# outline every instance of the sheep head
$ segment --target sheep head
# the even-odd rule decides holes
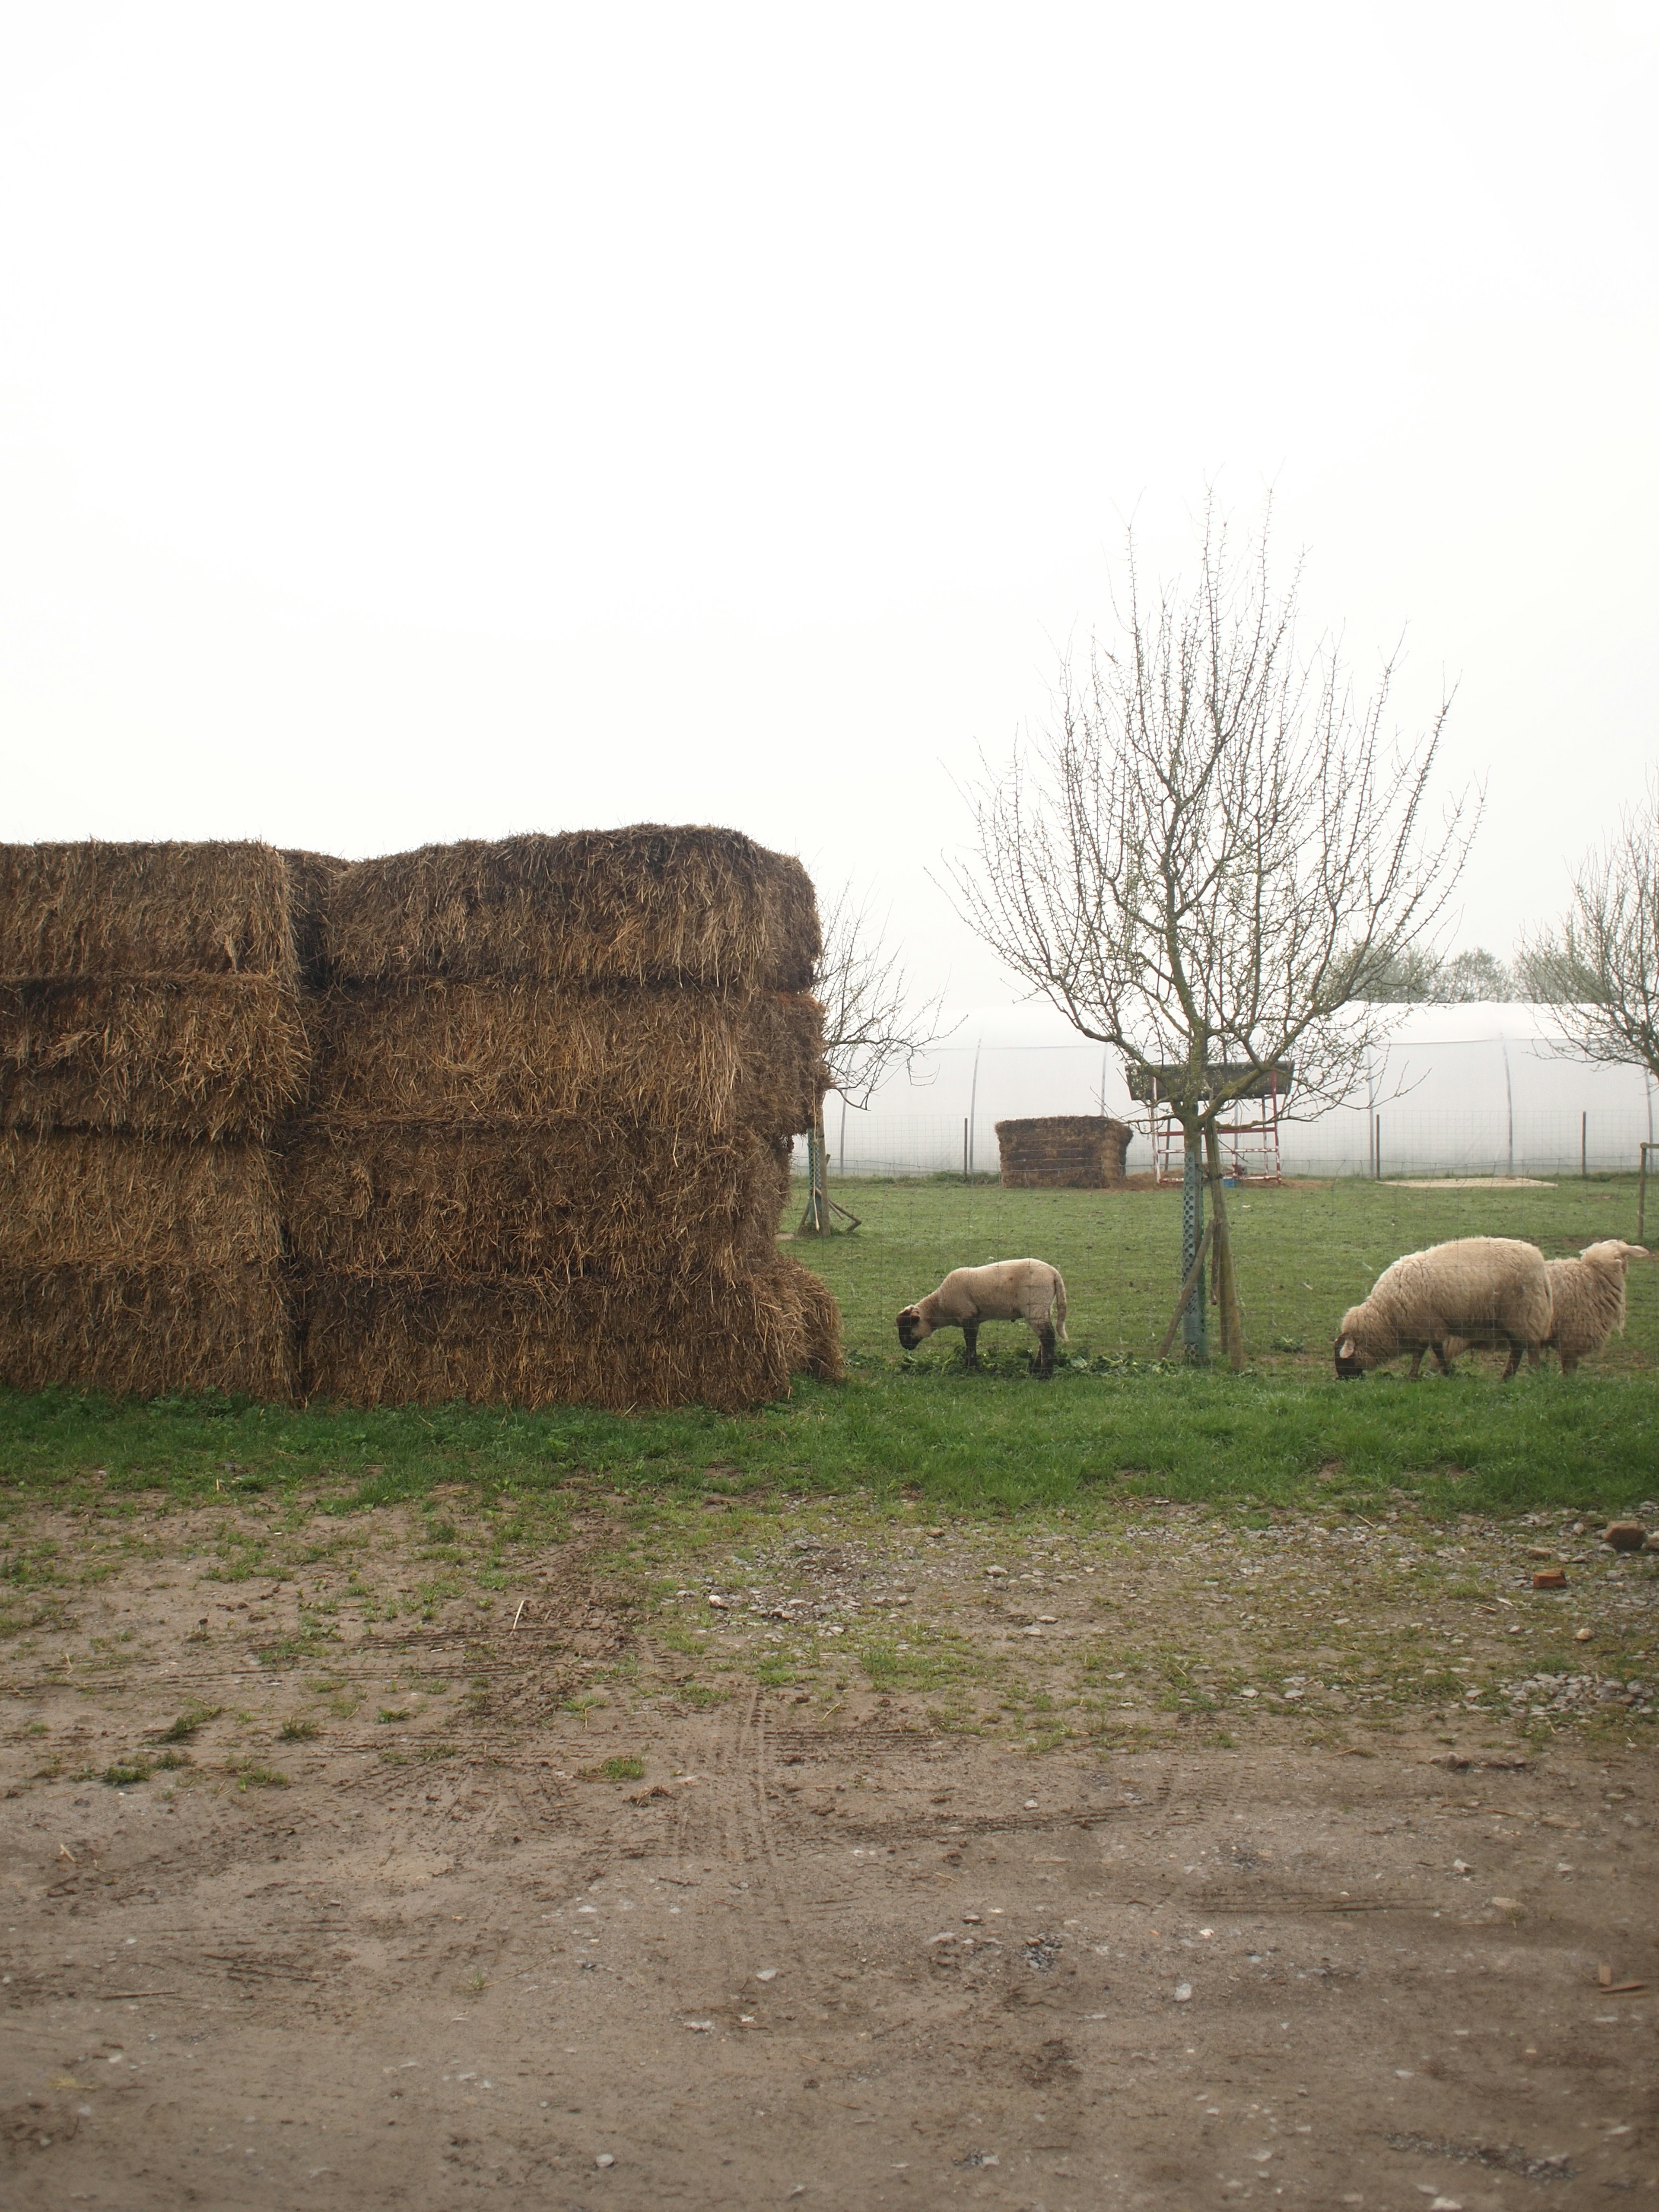
[[[1592,1266],[1609,1272],[1615,1268],[1622,1280],[1626,1273],[1629,1261],[1633,1258],[1647,1259],[1652,1256],[1645,1247],[1616,1239],[1598,1241],[1582,1249],[1579,1257]]]
[[[1362,1352],[1354,1325],[1354,1315],[1351,1312],[1345,1319],[1334,1346],[1335,1373],[1338,1379],[1355,1379],[1364,1375],[1368,1363]]]
[[[914,1304],[903,1310],[897,1317],[897,1332],[902,1348],[908,1352],[914,1349],[918,1343],[933,1333],[933,1323],[924,1317],[920,1305]]]

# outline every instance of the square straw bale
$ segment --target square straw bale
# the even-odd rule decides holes
[[[146,1395],[216,1390],[277,1403],[292,1401],[296,1378],[295,1333],[285,1287],[275,1271],[255,1268],[198,1270],[60,1267],[51,1268],[0,1268],[0,1382],[28,1391],[53,1385]]]
[[[622,1412],[698,1401],[730,1412],[787,1395],[791,1372],[812,1371],[835,1380],[842,1374],[835,1303],[800,1266],[781,1254],[741,1285],[709,1285],[666,1299],[653,1286],[590,1282],[554,1286],[546,1280],[435,1283],[330,1277],[313,1281],[303,1297],[306,1388],[318,1397],[350,1404],[479,1402],[536,1407],[578,1401]]]
[[[821,948],[812,884],[798,860],[769,852],[738,833],[713,828],[640,825],[623,830],[465,842],[352,864],[337,882],[330,902],[327,952],[337,980],[385,981],[412,975],[502,976],[586,984],[805,991]]]
[[[1058,1115],[997,1121],[994,1126],[1000,1150],[1000,1182],[1005,1188],[1103,1188],[1121,1187],[1126,1181],[1125,1158],[1134,1133],[1127,1123],[1103,1115]]]
[[[601,991],[501,979],[481,981],[428,980],[385,986],[341,986],[327,994],[316,1021],[317,1050],[310,1097],[312,1112],[343,1127],[391,1120],[450,1127],[474,1120],[530,1126],[574,1118],[602,1129],[696,1127],[712,1136],[747,1127],[772,1139],[808,1129],[828,1077],[821,1058],[822,1011],[808,996],[763,993],[732,996],[668,989]]]
[[[640,1130],[603,1131],[574,1120],[547,1127],[471,1122],[450,1130],[404,1123],[342,1131],[312,1123],[295,1138],[283,1159],[284,1212],[295,1258],[317,1269],[373,1275],[392,1268],[426,1277],[545,1274],[568,1280],[587,1275],[624,1253],[629,1267],[669,1291],[699,1273],[735,1281],[772,1250],[787,1191],[787,1152],[744,1131],[710,1139]]]
[[[289,985],[266,976],[203,975],[178,980],[0,982],[0,1128],[97,1130],[220,1140],[257,1136],[304,1097],[310,1049],[300,1000]]]
[[[0,845],[0,977],[11,979],[256,974],[296,984],[298,968],[289,867],[278,850],[258,842],[106,843],[94,842]]]
[[[277,1267],[285,1255],[283,1226],[271,1156],[264,1147],[67,1133],[41,1135],[0,1133],[0,1267],[170,1267],[198,1271]]]

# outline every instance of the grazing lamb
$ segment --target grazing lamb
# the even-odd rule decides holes
[[[1650,1258],[1646,1248],[1614,1239],[1591,1243],[1576,1258],[1551,1261],[1546,1264],[1553,1310],[1553,1327],[1547,1341],[1559,1350],[1564,1375],[1573,1374],[1582,1357],[1600,1352],[1613,1332],[1622,1333],[1626,1322],[1626,1285],[1627,1265],[1632,1257]]]
[[[1522,1352],[1536,1365],[1552,1328],[1553,1312],[1547,1266],[1538,1248],[1520,1240],[1471,1237],[1401,1257],[1380,1275],[1367,1299],[1345,1314],[1335,1347],[1336,1375],[1348,1380],[1409,1351],[1411,1375],[1418,1376],[1425,1349],[1431,1349],[1443,1374],[1450,1372],[1449,1355],[1466,1344],[1506,1344],[1509,1352],[1505,1379],[1516,1372]]]
[[[1059,1340],[1066,1340],[1066,1291],[1059,1270],[1046,1262],[1030,1258],[951,1271],[934,1292],[908,1307],[896,1317],[900,1343],[907,1352],[941,1326],[959,1326],[963,1332],[967,1364],[977,1365],[977,1334],[981,1322],[990,1320],[1024,1320],[1038,1338],[1037,1374],[1046,1379],[1053,1375],[1057,1321]]]

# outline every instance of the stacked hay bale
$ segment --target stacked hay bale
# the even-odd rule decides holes
[[[1000,1146],[1000,1182],[1007,1188],[1098,1188],[1122,1186],[1126,1181],[1125,1158],[1133,1133],[1128,1125],[1106,1116],[1066,1115],[998,1121],[994,1127]]]
[[[824,1086],[819,1007],[805,993],[819,944],[811,884],[799,866],[724,830],[647,828],[436,847],[347,867],[331,890],[325,939],[328,977],[308,1110],[287,1151],[284,1209],[301,1280],[307,1389],[357,1403],[455,1399],[647,1407],[696,1400],[732,1408],[786,1392],[791,1370],[840,1373],[837,1310],[819,1281],[776,1247],[792,1133],[808,1128]]]
[[[0,846],[0,1380],[27,1389],[55,1382],[146,1393],[215,1388],[272,1400],[289,1397],[295,1384],[295,1335],[283,1279],[283,1243],[270,1136],[305,1089],[308,1051],[301,1003],[301,942],[324,894],[328,863],[251,843]]]

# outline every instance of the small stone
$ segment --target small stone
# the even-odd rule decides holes
[[[1542,1546],[1534,1545],[1527,1547],[1526,1556],[1534,1559],[1543,1560],[1550,1559],[1553,1555],[1551,1548]]]
[[[614,2155],[610,2154],[600,2154],[595,2159],[595,2166],[601,2169],[607,2169],[615,2166],[616,2160]]]
[[[1463,1861],[1460,1858],[1455,1858],[1451,1863],[1452,1870],[1459,1875],[1468,1875],[1473,1870],[1469,1863]]]
[[[777,1978],[778,1970],[775,1968],[758,1970],[755,1978],[761,1983],[769,1983]]]
[[[1595,1632],[1589,1626],[1582,1626],[1575,1633],[1575,1641],[1583,1644],[1593,1640]]]
[[[1532,1585],[1534,1589],[1544,1590],[1563,1589],[1567,1586],[1567,1578],[1564,1569],[1559,1567],[1540,1570],[1534,1572],[1532,1577]]]
[[[1024,1802],[1024,1809],[1032,1810],[1038,1809],[1038,1801],[1035,1799],[1029,1799]]]
[[[1428,2212],[1464,2212],[1461,2201],[1443,2195],[1437,2195],[1433,2197]]]
[[[1646,1533],[1639,1521],[1614,1521],[1604,1529],[1602,1540],[1619,1552],[1634,1551],[1642,1548]]]
[[[1655,1530],[1648,1534],[1644,1540],[1643,1547],[1644,1551],[1659,1553],[1659,1530]]]
[[[1188,1983],[1182,1983],[1176,1987],[1174,1993],[1174,2001],[1179,2003],[1185,2003],[1191,2000],[1193,1994],[1192,1985]]]

